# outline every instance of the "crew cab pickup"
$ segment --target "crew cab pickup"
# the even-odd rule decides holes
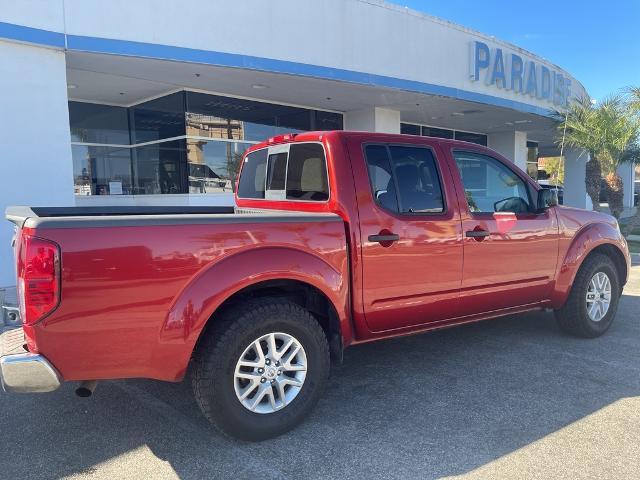
[[[228,435],[253,440],[270,438],[296,426],[315,405],[327,380],[331,361],[341,361],[344,348],[361,343],[538,309],[553,309],[562,330],[583,337],[598,337],[611,326],[630,267],[629,251],[615,219],[605,214],[558,206],[551,190],[541,188],[511,162],[486,147],[459,141],[404,135],[335,131],[283,135],[251,147],[243,157],[233,208],[101,208],[9,207],[5,216],[16,225],[15,246],[20,327],[5,331],[0,369],[7,392],[49,392],[65,382],[80,382],[77,394],[90,395],[99,380],[143,377],[177,383],[189,373],[198,405],[213,424]]]

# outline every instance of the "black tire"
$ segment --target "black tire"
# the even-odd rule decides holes
[[[328,379],[330,368],[329,346],[323,330],[313,316],[299,305],[285,300],[265,298],[254,300],[228,310],[221,315],[204,335],[195,354],[192,384],[196,400],[206,418],[218,429],[229,436],[244,440],[257,441],[281,435],[301,423],[314,407],[319,399]],[[275,332],[287,333],[298,340],[306,354],[307,370],[303,385],[295,398],[281,410],[265,414],[255,413],[246,408],[237,397],[234,388],[234,375],[236,364],[247,347],[263,335]]]
[[[581,266],[574,280],[569,297],[563,307],[555,311],[556,320],[560,328],[566,333],[583,338],[595,338],[604,334],[611,325],[615,317],[621,292],[620,280],[614,263],[610,257],[602,254],[591,254],[585,260]],[[608,276],[611,283],[611,301],[606,315],[598,322],[594,321],[590,318],[587,310],[586,299],[589,284],[594,275],[599,272],[603,272]]]

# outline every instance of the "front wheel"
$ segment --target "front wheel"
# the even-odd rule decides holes
[[[555,311],[557,322],[562,330],[575,336],[586,338],[595,338],[605,333],[611,325],[616,314],[621,288],[615,265],[609,257],[601,254],[593,254],[586,258],[576,276],[568,299],[563,307]]]
[[[329,372],[329,347],[324,332],[312,315],[297,304],[283,300],[261,299],[227,311],[207,333],[196,352],[193,376],[193,387],[196,399],[202,411],[211,423],[228,435],[245,440],[262,440],[282,434],[299,424],[316,404],[326,383]]]

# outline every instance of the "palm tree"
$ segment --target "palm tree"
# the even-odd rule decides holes
[[[618,166],[631,158],[628,153],[637,142],[639,135],[639,125],[638,120],[631,111],[630,102],[619,96],[612,96],[603,101],[596,107],[587,98],[573,102],[564,113],[558,111],[554,117],[559,118],[557,142],[561,142],[563,137],[566,145],[586,151],[591,158],[587,164],[585,180],[587,192],[597,210],[599,203],[599,196],[602,171],[606,173],[606,181],[609,204],[612,214],[618,218],[623,211],[623,182],[617,171]]]
[[[598,132],[602,141],[602,151],[599,157],[606,174],[607,194],[610,211],[618,219],[623,211],[623,182],[617,171],[618,167],[623,163],[630,161],[631,157],[628,152],[633,151],[639,136],[639,124],[630,108],[630,103],[619,96],[613,96],[603,101],[596,110]]]
[[[601,167],[598,155],[602,150],[602,143],[600,137],[596,132],[597,120],[596,110],[588,97],[572,100],[565,111],[557,111],[552,115],[556,122],[557,128],[556,143],[582,150],[590,156],[586,166],[585,184],[587,193],[592,201],[594,209],[599,210],[599,199],[601,180]]]

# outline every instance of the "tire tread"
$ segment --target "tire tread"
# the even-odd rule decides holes
[[[326,374],[320,380],[322,390],[328,378],[329,370],[329,348],[326,336],[320,325],[309,312],[299,305],[285,299],[269,298],[257,298],[224,311],[218,319],[211,319],[215,322],[204,333],[193,358],[192,381],[192,387],[196,401],[207,420],[219,431],[226,435],[249,440],[259,440],[267,437],[250,435],[245,432],[230,432],[228,428],[223,428],[215,412],[220,412],[221,406],[215,393],[216,388],[214,376],[217,364],[223,356],[225,348],[229,345],[233,345],[235,339],[239,338],[248,330],[258,329],[264,321],[265,317],[276,314],[285,318],[296,318],[296,321],[303,322],[306,329],[320,348],[322,358],[326,361],[326,365],[321,366]],[[284,430],[268,436],[274,436],[284,432]],[[314,406],[318,399],[317,397],[309,409]]]

